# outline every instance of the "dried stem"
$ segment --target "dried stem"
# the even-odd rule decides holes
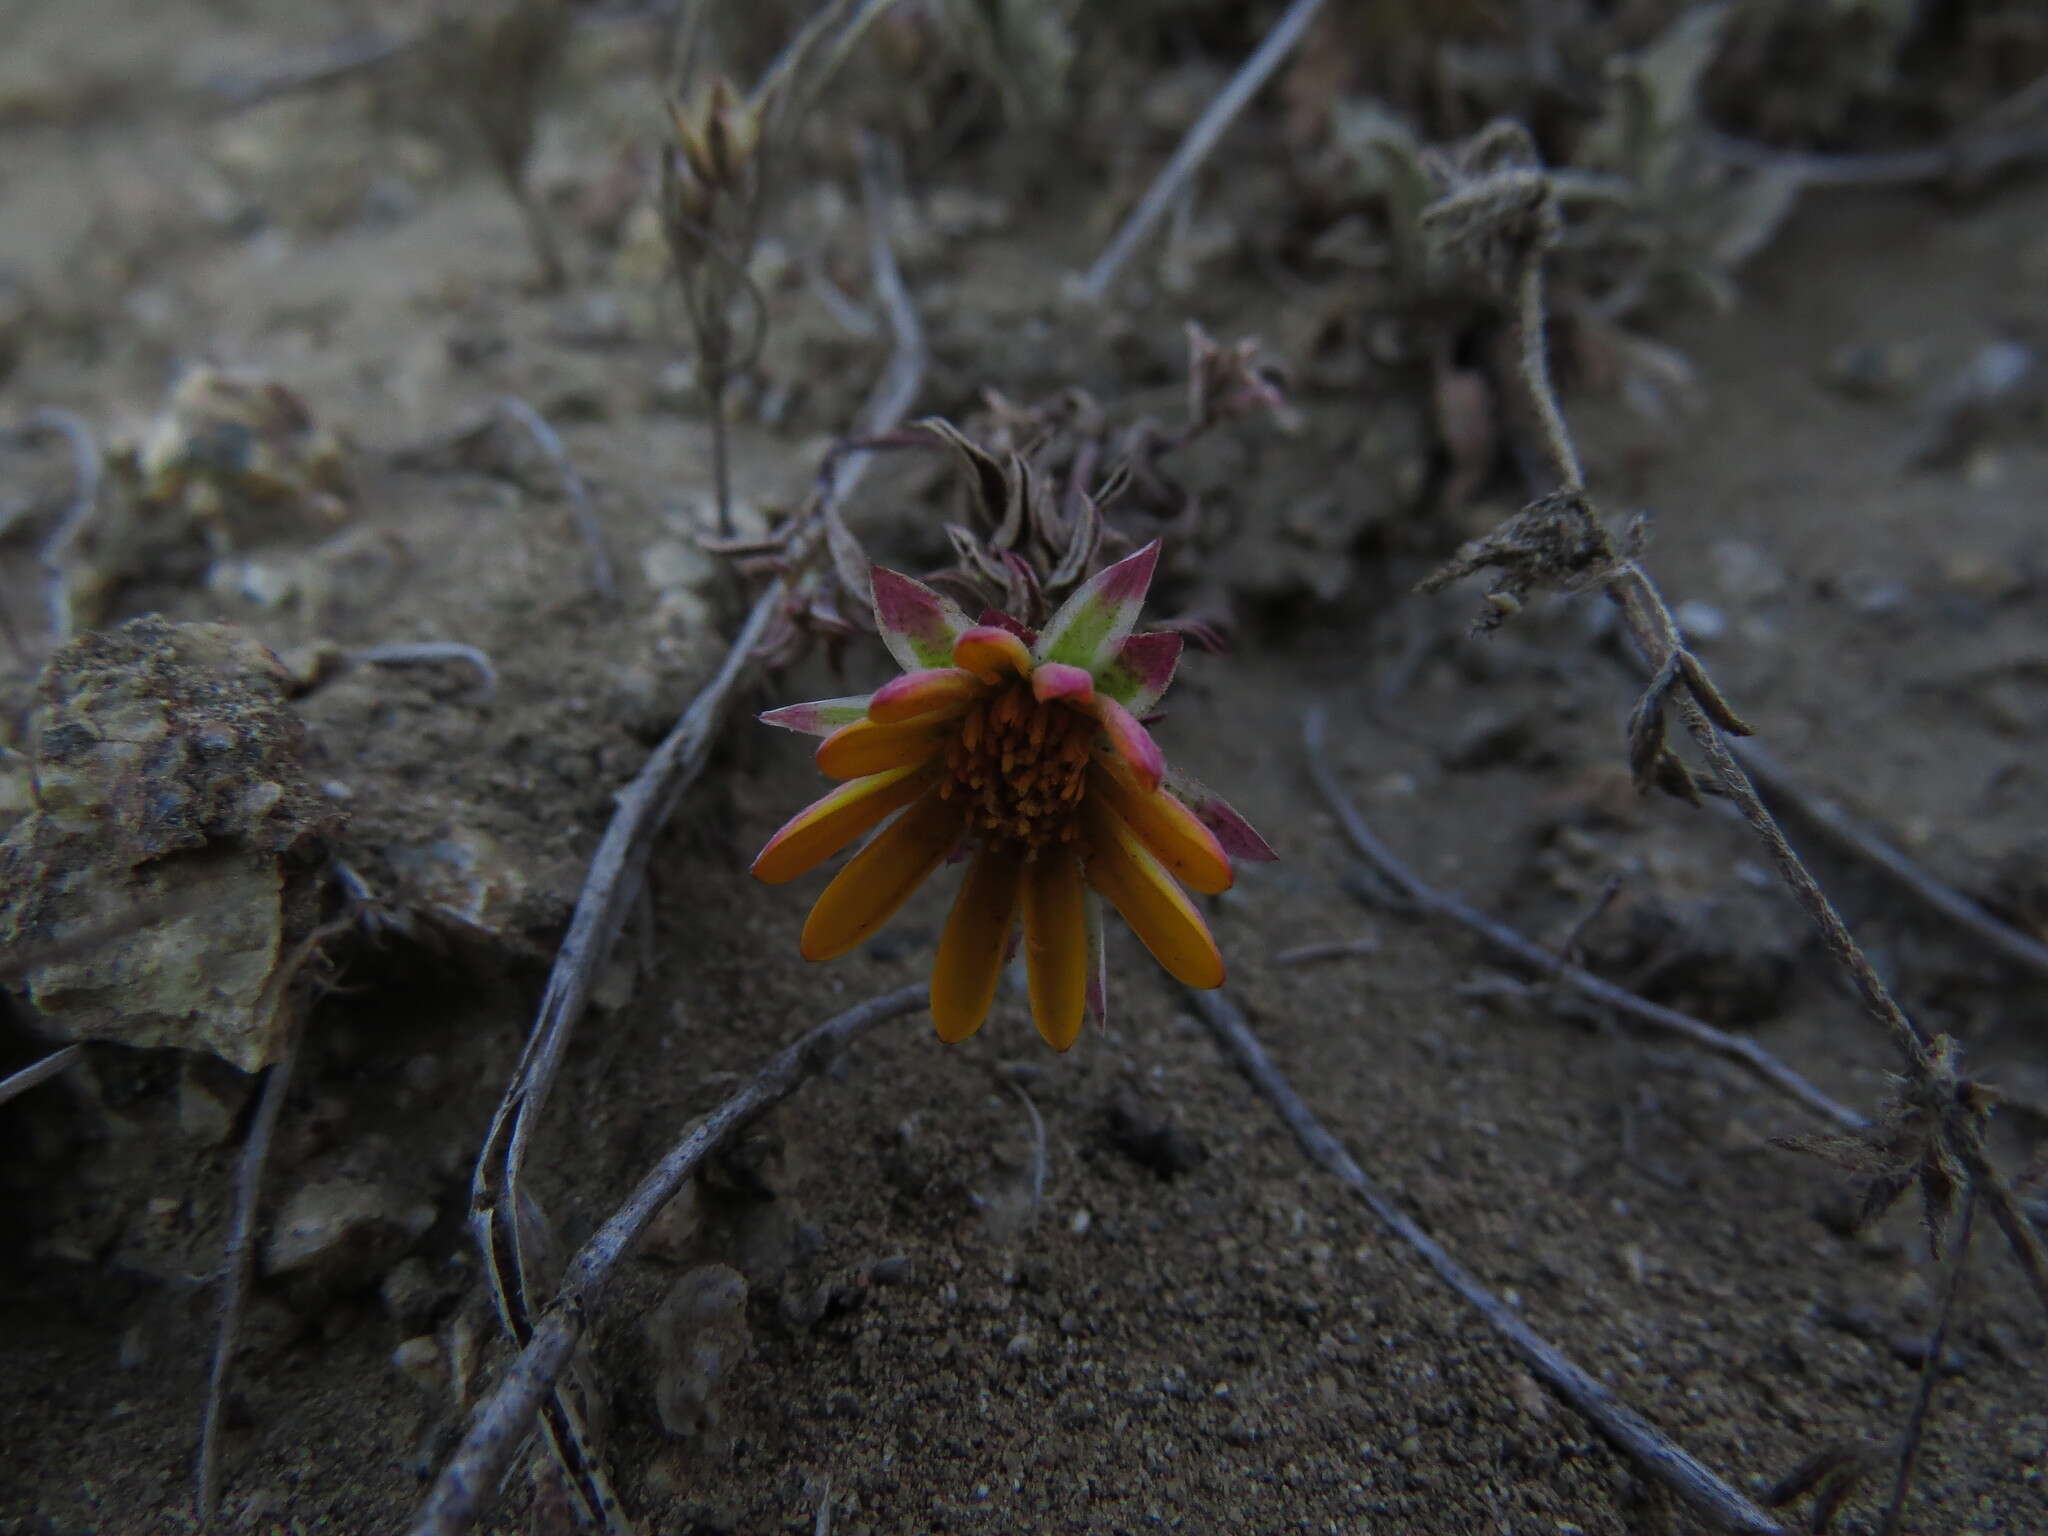
[[[528,1340],[535,1308],[528,1289],[532,1272],[518,1220],[522,1175],[532,1136],[599,973],[637,897],[654,838],[683,794],[702,773],[731,700],[752,665],[754,649],[782,606],[784,585],[778,580],[760,595],[720,669],[617,799],[617,808],[593,859],[567,932],[559,948],[528,1043],[487,1135],[472,1181],[471,1218],[503,1325],[516,1342]],[[559,1455],[570,1450],[563,1442],[580,1438],[571,1423],[571,1411],[557,1399],[546,1426]],[[609,1496],[593,1486],[578,1493],[584,1504],[595,1505]]]
[[[1973,1193],[1987,1204],[2008,1245],[2044,1309],[2048,1309],[2048,1246],[2044,1246],[2039,1230],[2002,1172],[1991,1162],[1979,1137],[1958,1149]]]
[[[1679,714],[1728,797],[1764,845],[1783,882],[1820,931],[1826,949],[1847,974],[1871,1018],[1885,1028],[1908,1063],[1924,1069],[1929,1048],[1924,1037],[1896,1002],[1827,896],[1795,852],[1718,731],[1694,698],[1683,694],[1676,699]]]
[[[707,373],[705,388],[711,425],[713,476],[716,502],[715,529],[721,540],[733,535],[729,432],[725,403],[728,390],[728,375],[722,359],[714,359],[711,349],[702,349]]]
[[[1541,255],[1533,253],[1525,258],[1519,278],[1516,327],[1525,397],[1541,431],[1541,444],[1560,490],[1570,495],[1584,492],[1583,466],[1566,424],[1551,377],[1547,339],[1547,313]]]
[[[787,581],[778,578],[759,595],[719,670],[617,800],[617,808],[595,855],[551,972],[529,1039],[483,1145],[472,1181],[471,1217],[501,1320],[514,1340],[524,1344],[533,1330],[528,1266],[517,1217],[523,1171],[533,1134],[602,965],[637,900],[653,838],[682,796],[702,773],[733,697],[755,662],[760,642],[780,614],[789,593]],[[896,381],[870,401],[868,426],[877,433],[893,425],[921,383],[923,335],[907,302],[890,310],[898,347],[883,378]],[[560,1453],[563,1438],[551,1376],[540,1387],[543,1423]],[[837,480],[836,494],[844,494],[863,474],[868,457],[860,455]],[[815,530],[830,495],[819,496],[809,516]]]
[[[1528,408],[1540,428],[1541,445],[1562,492],[1554,504],[1576,516],[1588,558],[1608,599],[1615,605],[1646,667],[1657,677],[1688,662],[1690,687],[1671,688],[1668,696],[1727,797],[1765,847],[1783,883],[1820,932],[1827,950],[1849,977],[1869,1016],[1886,1030],[1909,1065],[1923,1074],[1929,1062],[1927,1041],[1896,1002],[1820,886],[1792,848],[1700,701],[1700,692],[1712,690],[1688,651],[1660,593],[1636,560],[1625,558],[1585,497],[1583,470],[1551,381],[1544,331],[1545,307],[1541,245],[1532,239],[1517,246],[1521,357],[1517,377]]]
[[[1258,48],[1218,94],[1182,140],[1175,153],[1078,286],[1078,292],[1091,303],[1100,303],[1132,254],[1174,204],[1186,182],[1203,163],[1237,116],[1300,42],[1322,5],[1322,0],[1293,0]]]
[[[1865,1117],[1836,1101],[1753,1040],[1729,1034],[1691,1016],[1640,997],[1565,960],[1452,895],[1429,886],[1372,831],[1357,808],[1339,786],[1325,756],[1325,716],[1314,710],[1304,720],[1304,740],[1311,776],[1350,841],[1375,869],[1422,909],[1457,921],[1527,966],[1601,1004],[1740,1063],[1820,1117],[1850,1130],[1867,1124]]]
[[[58,1050],[0,1080],[0,1105],[5,1103],[22,1093],[63,1072],[82,1055],[82,1046],[73,1043]]]
[[[203,1409],[196,1479],[196,1514],[202,1529],[212,1520],[220,1494],[220,1439],[244,1304],[253,1266],[253,1242],[264,1177],[273,1136],[290,1086],[296,1055],[298,1029],[292,1028],[276,1061],[268,1067],[240,1162],[234,1203],[222,1262],[217,1329]]]
[[[523,1334],[523,1348],[480,1409],[416,1515],[410,1536],[452,1536],[468,1527],[483,1513],[601,1305],[614,1272],[661,1210],[706,1158],[823,1068],[847,1045],[879,1024],[925,1007],[929,988],[916,983],[866,1002],[815,1028],[771,1059],[752,1079],[679,1140],[569,1262],[560,1289]]]
[[[772,62],[751,94],[750,105],[787,123],[799,121],[854,46],[877,18],[887,11],[894,0],[827,0]]]
[[[1880,1536],[1896,1536],[1912,1486],[1934,1392],[1941,1372],[1948,1329],[1960,1291],[1971,1239],[1977,1189],[1974,1179],[1966,1185],[1955,1230],[1951,1237],[1940,1309],[1927,1343],[1914,1401],[1899,1444],[1898,1459],[1892,1492],[1880,1526]]]
[[[37,559],[42,574],[48,626],[53,645],[61,645],[73,637],[74,623],[67,564],[71,549],[96,509],[103,472],[103,460],[90,430],[80,418],[69,411],[46,407],[31,411],[25,419],[24,432],[62,435],[72,454],[72,494],[56,524],[39,549]]]
[[[1627,1455],[1643,1474],[1664,1486],[1716,1527],[1763,1536],[1784,1536],[1780,1524],[1667,1437],[1535,1331],[1515,1311],[1497,1298],[1393,1202],[1310,1110],[1266,1054],[1233,1001],[1221,990],[1188,994],[1194,1009],[1248,1078],[1276,1109],[1310,1160],[1355,1191],[1382,1225],[1405,1242],[1505,1340],[1524,1365]]]
[[[350,659],[356,663],[404,666],[425,663],[458,662],[469,665],[477,672],[479,680],[478,698],[488,698],[494,694],[498,683],[498,674],[488,654],[474,646],[456,642],[397,642],[364,648],[350,653]]]
[[[554,467],[571,507],[574,520],[589,558],[592,588],[607,601],[617,600],[618,592],[612,564],[602,527],[584,481],[574,467],[558,434],[535,408],[517,396],[506,396],[499,401],[499,413],[522,429]]]

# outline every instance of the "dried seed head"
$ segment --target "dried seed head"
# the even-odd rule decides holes
[[[758,114],[737,95],[727,78],[720,76],[713,83],[701,130],[710,181],[725,188],[738,189],[749,170],[759,139]]]
[[[694,263],[701,259],[709,242],[709,228],[716,206],[715,191],[694,168],[695,160],[686,147],[667,146],[660,161],[659,208],[663,229],[677,263]]]
[[[743,194],[759,144],[760,126],[757,111],[740,97],[729,81],[722,75],[690,100],[673,99],[668,103],[676,151],[696,180],[719,195]]]
[[[743,208],[754,198],[760,133],[759,114],[722,75],[690,99],[672,98],[668,103],[671,140],[662,150],[659,198],[664,230],[678,265],[695,267],[713,246],[717,226],[733,227],[728,212]]]

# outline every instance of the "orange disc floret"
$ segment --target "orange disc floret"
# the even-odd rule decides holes
[[[1058,701],[1043,702],[1035,698],[1029,681],[1021,678],[997,687],[970,707],[947,748],[948,779],[941,793],[962,798],[972,828],[1034,851],[1052,841],[1071,843],[1076,837],[1075,813],[1087,789],[1087,773],[1097,728],[1095,720]]]

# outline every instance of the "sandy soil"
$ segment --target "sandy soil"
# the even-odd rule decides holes
[[[500,677],[488,696],[463,666],[348,665],[298,698],[309,778],[345,788],[350,859],[371,889],[461,910],[475,931],[352,949],[312,1017],[271,1168],[269,1212],[322,1179],[369,1183],[417,1219],[372,1270],[259,1281],[231,1409],[221,1530],[398,1530],[462,1419],[449,1389],[393,1366],[409,1336],[473,1332],[482,1297],[464,1225],[468,1172],[611,799],[715,662],[736,599],[703,556],[707,429],[673,372],[682,347],[624,250],[584,248],[568,296],[533,294],[515,215],[476,163],[442,148],[374,81],[207,119],[174,87],[335,35],[314,7],[258,23],[205,5],[145,7],[22,5],[0,77],[0,291],[34,295],[27,318],[0,321],[7,413],[63,405],[111,435],[158,413],[171,368],[200,358],[263,369],[349,445],[346,501],[227,530],[164,529],[98,593],[97,623],[148,613],[235,623],[287,657],[423,639],[480,646]],[[589,1357],[616,1480],[649,1531],[806,1531],[827,1499],[834,1531],[1642,1532],[1688,1527],[1298,1150],[1127,933],[1114,936],[1112,1025],[1053,1058],[1013,989],[971,1043],[942,1049],[922,1018],[887,1027],[781,1114],[627,1267]],[[1299,718],[1327,706],[1337,771],[1377,829],[1431,879],[1555,941],[1611,873],[1626,883],[1588,950],[1601,968],[1759,1040],[1850,1105],[1876,1105],[1890,1060],[1733,821],[1629,791],[1620,733],[1634,685],[1590,604],[1540,603],[1497,637],[1466,637],[1477,592],[1412,596],[1426,559],[1509,509],[1496,497],[1431,535],[1384,540],[1341,596],[1254,604],[1230,654],[1188,662],[1161,739],[1283,852],[1211,908],[1237,999],[1304,1096],[1408,1210],[1559,1345],[1695,1454],[1753,1493],[1826,1445],[1892,1435],[1913,1392],[1936,1279],[1911,1208],[1854,1236],[1840,1177],[1769,1143],[1816,1127],[1739,1071],[1511,986],[1472,939],[1347,895],[1353,860],[1304,779]],[[1698,370],[1700,409],[1664,428],[1590,394],[1570,402],[1608,504],[1655,514],[1651,564],[1762,741],[1954,884],[2013,912],[2040,851],[2048,454],[2038,426],[1998,428],[1958,467],[1903,467],[1935,382],[2048,303],[2048,189],[2033,181],[1961,205],[1903,193],[1815,197],[1749,274],[1733,315],[1676,320],[1661,333]],[[49,1533],[186,1531],[210,1299],[248,1087],[162,1053],[97,1048],[82,1069],[0,1112],[0,1531]],[[807,893],[749,880],[751,853],[816,783],[793,739],[740,725],[655,852],[651,939],[615,967],[556,1093],[533,1182],[559,1242],[578,1243],[674,1137],[776,1047],[835,1010],[922,973],[944,906],[928,891],[867,951],[820,969],[794,956]],[[919,410],[963,411],[983,383],[1025,396],[1072,378],[1119,400],[1171,386],[1181,320],[1284,337],[1289,294],[1252,276],[1142,303],[1111,327],[1062,305],[1057,286],[1100,242],[1047,198],[969,219],[966,172],[905,214],[935,362]],[[1907,1527],[1920,1532],[2048,1529],[2047,1333],[2001,1248],[1979,1244]],[[1907,1002],[2017,1100],[1997,1143],[2018,1165],[2037,1155],[2048,1089],[2039,987],[1822,847],[1816,867]],[[777,290],[778,331],[738,437],[738,496],[747,509],[792,505],[883,361],[884,343],[839,330],[799,274]],[[746,1354],[700,1435],[663,1433],[641,1323],[685,1267],[711,1261],[747,1276]],[[592,488],[621,589],[603,599],[547,463],[514,446],[393,465],[389,451],[462,426],[511,391],[548,413]],[[636,124],[627,29],[590,29],[539,156],[550,185],[596,179]],[[1325,388],[1295,443],[1245,430],[1218,491],[1253,521],[1317,482],[1368,406]],[[1828,381],[1848,346],[1918,351],[1899,391],[1859,400]],[[901,477],[879,476],[851,514],[905,558]],[[13,627],[34,636],[33,543],[13,541],[5,590]],[[490,1530],[556,1529],[525,1474],[510,1481]],[[0,1068],[45,1050],[21,1008],[0,1030]],[[758,702],[846,691],[814,660]],[[1372,954],[1283,965],[1291,946],[1362,936]],[[1045,1188],[1032,1202],[1033,1126],[1016,1086],[1044,1117]],[[57,458],[9,454],[6,480],[60,475]],[[857,209],[822,234],[829,252],[860,250]],[[852,687],[881,679],[879,653],[853,647]]]

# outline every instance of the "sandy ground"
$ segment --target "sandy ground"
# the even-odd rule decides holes
[[[281,652],[437,639],[481,647],[500,675],[488,697],[461,666],[352,666],[298,698],[311,779],[343,786],[358,874],[378,891],[454,887],[490,940],[352,950],[311,1019],[271,1170],[269,1212],[320,1180],[358,1179],[414,1214],[400,1250],[318,1284],[260,1280],[230,1413],[222,1530],[397,1530],[461,1420],[447,1383],[393,1367],[409,1336],[454,1337],[482,1314],[464,1220],[469,1169],[611,798],[709,670],[736,599],[695,548],[709,483],[702,412],[672,382],[679,345],[625,257],[584,251],[568,297],[530,293],[516,218],[487,179],[363,84],[214,121],[184,109],[171,86],[333,35],[314,13],[254,28],[204,7],[136,7],[26,7],[0,89],[0,273],[43,307],[13,332],[6,407],[67,406],[108,434],[157,413],[171,368],[199,358],[263,368],[350,445],[351,492],[327,522],[301,508],[214,542],[174,531],[105,586],[94,619],[227,620]],[[1688,1527],[1300,1152],[1127,933],[1114,935],[1111,1025],[1053,1058],[1013,988],[971,1043],[942,1049],[921,1017],[885,1028],[782,1113],[627,1267],[589,1355],[615,1478],[648,1530],[687,1532],[835,1531],[1623,1532]],[[1554,941],[1612,873],[1626,883],[1588,948],[1600,968],[1757,1039],[1849,1105],[1875,1106],[1890,1061],[1733,820],[1629,791],[1620,730],[1634,688],[1591,603],[1540,603],[1493,639],[1465,637],[1477,592],[1412,596],[1427,560],[1388,548],[1336,599],[1257,604],[1229,655],[1190,659],[1160,735],[1169,752],[1229,795],[1284,855],[1211,905],[1235,996],[1306,1099],[1409,1211],[1550,1338],[1696,1455],[1753,1494],[1824,1446],[1892,1435],[1913,1392],[1936,1279],[1911,1208],[1852,1236],[1840,1177],[1769,1142],[1816,1126],[1738,1070],[1512,985],[1469,937],[1347,895],[1353,860],[1304,778],[1299,719],[1326,706],[1337,772],[1375,827],[1427,877]],[[1746,277],[1738,310],[1664,329],[1698,372],[1698,411],[1656,428],[1607,399],[1573,398],[1594,484],[1611,506],[1655,514],[1650,561],[1724,687],[1775,752],[1960,888],[2018,912],[2039,851],[2048,459],[2038,427],[1999,429],[1959,467],[1905,469],[1934,382],[2043,311],[2048,190],[2024,182],[1967,205],[1896,193],[1814,198]],[[185,1531],[211,1295],[245,1094],[170,1054],[97,1049],[88,1068],[0,1110],[0,1531],[50,1533]],[[583,1026],[538,1149],[533,1185],[561,1244],[578,1243],[674,1137],[779,1045],[835,1010],[921,974],[945,908],[928,891],[867,951],[820,969],[794,956],[808,893],[749,880],[752,851],[816,785],[794,740],[741,724],[659,843],[651,921]],[[1027,396],[1066,376],[1109,395],[1167,387],[1187,313],[1219,335],[1286,332],[1284,291],[1243,278],[1100,325],[1057,297],[1096,239],[1041,199],[984,231],[956,218],[907,273],[929,306],[934,364],[919,410],[961,411],[984,382]],[[2001,1248],[1979,1244],[1907,1527],[1922,1532],[2048,1529],[2047,1335]],[[2037,1155],[2048,1082],[2039,987],[1824,849],[1816,867],[1910,1007],[2020,1103],[1997,1127],[2015,1165]],[[760,393],[795,384],[786,411],[744,411],[735,479],[747,508],[791,504],[884,359],[792,280]],[[641,1321],[689,1264],[745,1274],[744,1361],[727,1372],[701,1434],[663,1433]],[[621,586],[602,599],[544,459],[391,465],[388,450],[461,426],[510,391],[547,411],[591,486]],[[1229,497],[1257,526],[1370,407],[1332,389],[1307,396],[1308,438],[1241,446]],[[598,38],[540,152],[549,176],[595,175],[631,110],[602,91],[627,47]],[[1852,345],[1920,355],[1899,391],[1861,400],[1830,384],[1830,360]],[[880,653],[857,643],[842,687],[817,660],[778,680],[761,705],[879,682]],[[510,1481],[491,1530],[555,1529],[523,1473]],[[850,515],[896,538],[900,481],[880,476]],[[32,634],[33,544],[14,542],[8,612]],[[1372,953],[1283,965],[1294,945],[1362,937]],[[19,1009],[0,1066],[43,1050]],[[1033,1200],[1033,1117],[1044,1117],[1044,1193]],[[1460,512],[1460,534],[1509,510],[1499,499]],[[384,1283],[403,1256],[415,1298]]]

